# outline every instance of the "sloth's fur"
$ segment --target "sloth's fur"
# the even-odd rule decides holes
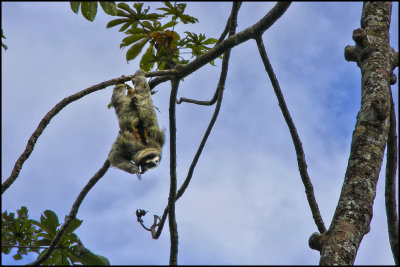
[[[125,171],[130,173],[143,174],[149,169],[159,166],[161,158],[161,150],[164,143],[164,132],[159,128],[157,119],[152,102],[150,89],[143,71],[139,70],[135,74],[133,81],[135,88],[134,90],[129,90],[125,94],[126,88],[125,84],[119,84],[115,86],[112,97],[112,102],[118,118],[120,130],[116,140],[113,145],[108,157],[111,165]]]

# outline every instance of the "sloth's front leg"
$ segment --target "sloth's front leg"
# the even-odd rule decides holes
[[[140,171],[137,165],[125,158],[118,147],[119,146],[114,145],[108,157],[109,160],[111,165],[115,167],[125,171],[132,174],[138,174]]]

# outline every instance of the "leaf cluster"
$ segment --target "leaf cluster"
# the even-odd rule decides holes
[[[87,20],[92,21],[94,20],[97,14],[97,6],[98,6],[96,1],[82,1],[84,2],[76,1],[71,1],[70,4],[72,10],[77,14],[79,13],[79,9],[81,8],[82,15],[87,19]],[[103,2],[99,1],[100,5],[105,13],[109,15],[116,15],[116,6],[115,2],[107,1]]]
[[[127,3],[123,2],[116,4],[113,2],[99,2],[106,14],[118,17],[107,24],[106,28],[111,28],[120,25],[119,31],[124,33],[126,36],[122,41],[120,48],[128,47],[126,58],[128,62],[135,59],[143,50],[147,45],[147,47],[140,61],[140,68],[146,71],[151,71],[157,63],[157,69],[162,70],[173,68],[177,64],[187,64],[189,60],[181,56],[181,54],[188,53],[197,58],[212,48],[208,47],[218,41],[213,38],[208,38],[203,34],[197,34],[189,31],[185,31],[186,36],[182,38],[174,29],[178,23],[189,24],[197,23],[198,19],[187,14],[185,14],[186,4],[182,3],[176,3],[172,4],[166,0],[163,7],[157,8],[156,13],[150,13],[150,7],[143,8],[143,3],[133,3],[131,8]],[[79,6],[81,6],[83,16],[92,22],[97,13],[97,2],[71,2],[71,8],[77,14],[79,10]],[[185,49],[189,49],[189,52],[180,53]],[[213,66],[215,62],[210,62]]]
[[[10,253],[12,248],[18,246],[18,252],[12,257],[16,260],[22,259],[22,255],[26,255],[30,252],[37,252],[40,250],[36,248],[29,248],[37,245],[37,239],[39,231],[34,225],[34,221],[28,218],[28,211],[26,207],[21,207],[21,209],[17,210],[17,218],[15,218],[15,213],[9,213],[5,210],[2,214],[2,253],[6,254]]]
[[[57,216],[52,210],[46,210],[41,216],[39,221],[29,219],[27,208],[23,206],[17,212],[18,216],[16,219],[14,213],[9,213],[5,210],[2,214],[2,253],[9,254],[14,246],[18,248],[16,254],[12,256],[16,260],[22,259],[22,255],[27,255],[28,252],[35,252],[39,254],[38,257],[41,257],[46,251],[59,230],[60,224]],[[74,231],[82,224],[82,220],[74,218],[57,244],[54,250],[49,257],[43,264],[46,265],[72,265],[78,263],[96,265],[109,265],[109,261],[104,257],[93,253],[84,246]]]

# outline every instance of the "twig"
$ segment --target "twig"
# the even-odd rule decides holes
[[[297,157],[298,165],[302,181],[305,187],[306,194],[311,210],[314,220],[317,226],[320,233],[324,233],[326,230],[325,226],[319,211],[318,205],[315,198],[312,184],[309,177],[307,170],[307,166],[303,149],[301,141],[299,137],[295,126],[285,102],[284,97],[281,90],[277,79],[275,75],[272,67],[270,63],[263,43],[262,36],[258,35],[255,39],[256,40],[259,52],[265,67],[265,69],[268,74],[270,79],[276,95],[282,112],[286,122],[289,128],[295,148]]]
[[[169,115],[170,137],[170,191],[168,201],[168,208],[169,222],[171,245],[170,258],[169,265],[177,265],[178,243],[178,235],[176,219],[175,214],[175,199],[177,187],[176,170],[176,128],[175,111],[176,105],[175,101],[179,85],[179,78],[176,78],[171,81],[171,92],[169,106]]]
[[[217,87],[215,92],[211,100],[207,101],[203,101],[186,98],[182,97],[178,100],[176,102],[177,104],[181,104],[183,102],[191,103],[199,105],[210,106],[214,104],[216,102],[218,94],[221,89],[222,88]]]
[[[396,118],[393,99],[391,95],[391,103],[390,107],[391,111],[390,116],[390,125],[388,134],[387,147],[386,179],[385,184],[385,203],[387,218],[389,239],[394,260],[396,265],[399,265],[399,227],[397,214],[396,201],[396,180],[397,158],[397,145],[396,122]]]
[[[56,235],[51,242],[46,252],[39,258],[34,262],[28,265],[39,265],[43,263],[50,255],[56,247],[56,243],[57,244],[69,225],[75,217],[82,202],[85,197],[90,190],[104,175],[107,171],[110,166],[109,160],[106,160],[102,167],[97,172],[89,181],[85,187],[82,190],[75,201],[72,207],[68,217],[62,226],[61,226]]]

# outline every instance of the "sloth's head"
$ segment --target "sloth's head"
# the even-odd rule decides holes
[[[157,167],[159,164],[161,159],[159,154],[157,153],[153,153],[146,155],[141,161],[140,166],[141,172],[139,173],[143,174],[148,170]]]

